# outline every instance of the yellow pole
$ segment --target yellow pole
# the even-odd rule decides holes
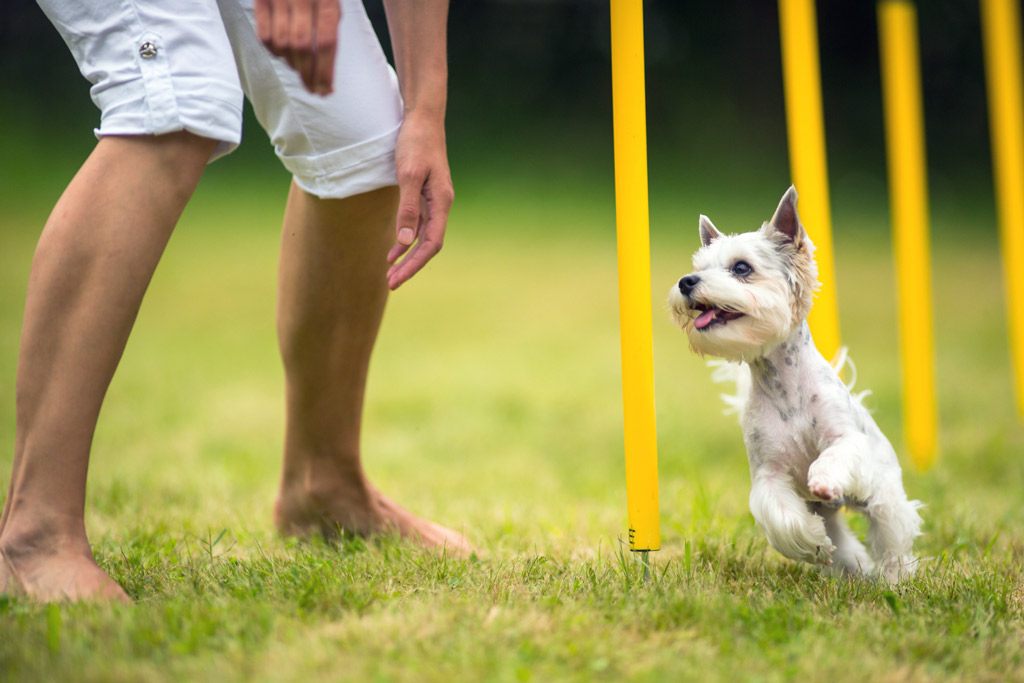
[[[887,148],[890,204],[898,285],[902,378],[904,433],[914,463],[920,469],[926,469],[933,461],[937,450],[933,339],[928,204],[916,9],[913,3],[899,0],[885,0],[878,5],[882,78]]]
[[[981,0],[981,7],[987,78],[994,177],[1002,246],[1010,344],[1013,363],[1018,410],[1024,417],[1024,106],[1022,102],[1022,76],[1021,21],[1019,0]]]
[[[816,257],[821,288],[808,320],[817,348],[828,359],[835,357],[840,345],[840,329],[838,316],[823,115],[815,8],[813,0],[779,0],[779,13],[788,137],[792,180],[800,196],[800,213],[806,230],[817,248]]]
[[[626,477],[630,551],[658,550],[660,546],[656,431],[654,405],[652,320],[647,173],[642,0],[610,0],[616,209]]]

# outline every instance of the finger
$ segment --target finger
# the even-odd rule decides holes
[[[337,0],[320,0],[316,3],[314,19],[314,28],[315,58],[312,77],[315,92],[325,95],[333,91],[333,84],[335,60],[338,42],[339,24],[341,16],[341,11]]]
[[[416,241],[421,215],[421,196],[424,186],[425,174],[415,171],[399,171],[399,199],[396,222],[396,240],[399,245],[410,246]]]
[[[270,49],[272,34],[273,9],[270,0],[255,0],[254,7],[254,11],[256,20],[257,34],[260,41]]]
[[[288,57],[288,53],[291,17],[291,6],[285,7],[278,6],[272,15],[270,44],[269,42],[268,46],[271,52],[279,56]]]
[[[397,243],[390,250],[387,256],[387,264],[390,266],[394,265],[397,260],[410,249],[410,245],[406,245]]]
[[[313,91],[315,87],[314,81],[315,53],[315,36],[313,0],[296,0],[292,6],[291,21],[289,37],[289,46],[291,55],[289,61],[292,66],[299,74],[307,90]]]
[[[427,205],[425,213],[429,218],[430,222],[440,226],[440,230],[443,235],[454,200],[454,192],[449,175],[437,175],[437,180],[432,176],[424,190],[423,194]]]
[[[442,241],[439,236],[427,235],[425,230],[425,235],[417,243],[403,260],[390,268],[387,275],[389,289],[396,289],[420,271],[442,248]]]
[[[387,262],[389,266],[393,266],[397,261],[413,247],[413,243],[396,242],[387,255]],[[427,206],[421,194],[420,199],[420,207],[416,222],[417,226],[414,231],[415,235],[420,235],[423,231],[423,225],[426,221],[427,211]]]
[[[389,258],[393,257],[388,273],[389,285],[393,290],[409,279],[425,266],[441,249],[454,194],[450,179],[445,175],[438,175],[439,181],[430,176],[422,190],[420,220],[423,224],[418,232],[420,239],[407,256],[399,263],[394,263],[404,250],[397,245],[389,252]]]
[[[420,271],[442,248],[446,226],[446,222],[440,219],[440,215],[430,213],[430,204],[424,199],[424,209],[422,223],[418,231],[419,238],[416,243],[402,260],[392,264],[388,271],[389,288],[395,289]],[[392,251],[397,251],[398,245]]]

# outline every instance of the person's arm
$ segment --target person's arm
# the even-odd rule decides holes
[[[454,196],[447,156],[444,124],[447,98],[447,0],[383,0],[404,104],[404,116],[396,147],[396,169],[400,192],[396,229],[397,242],[388,255],[388,285],[393,290],[413,276],[441,249],[449,212]]]
[[[311,92],[324,95],[333,91],[333,75],[338,36],[338,26],[341,15],[339,0],[255,0],[254,5],[258,36],[272,53],[285,59],[300,75],[306,88]]]

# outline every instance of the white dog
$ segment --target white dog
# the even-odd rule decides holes
[[[693,351],[743,363],[740,371],[750,370],[738,386],[750,385],[745,400],[738,401],[752,479],[749,508],[770,544],[786,557],[858,575],[878,574],[892,584],[911,574],[916,566],[911,547],[923,523],[917,511],[921,503],[907,500],[896,453],[867,411],[814,346],[806,321],[818,285],[812,245],[801,224],[796,210],[797,192],[790,186],[771,220],[758,231],[724,236],[705,215],[700,217],[699,230],[702,247],[693,257],[694,271],[681,279],[670,291],[669,302],[675,320],[686,333]],[[870,554],[849,529],[840,511],[844,505],[864,513],[871,523],[867,536]]]

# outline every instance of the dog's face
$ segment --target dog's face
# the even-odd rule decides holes
[[[727,236],[719,232],[707,217],[701,215],[699,227],[702,246],[693,257],[694,271],[679,280],[670,291],[669,304],[675,321],[687,334],[693,351],[733,360],[750,360],[762,356],[787,338],[806,317],[811,308],[813,292],[818,287],[816,266],[813,257],[814,248],[800,223],[796,208],[797,193],[791,186],[783,197],[773,217],[757,231]]]

